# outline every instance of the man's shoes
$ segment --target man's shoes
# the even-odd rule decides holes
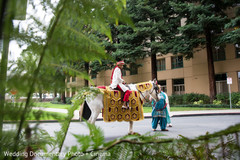
[[[128,107],[123,105],[122,108],[128,109]]]
[[[172,127],[172,126],[171,122],[169,125],[168,123],[168,127]]]
[[[160,131],[168,131],[168,129],[163,129]]]
[[[154,131],[156,131],[156,129],[151,129]]]

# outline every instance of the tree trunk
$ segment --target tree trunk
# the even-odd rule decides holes
[[[152,80],[156,79],[157,81],[157,67],[156,62],[157,64],[156,56],[156,52],[152,47],[151,49],[151,64],[152,76]],[[155,35],[153,36],[151,36],[151,43],[154,42],[155,42]]]
[[[4,26],[10,26],[11,24],[9,17],[6,17],[7,3],[7,1],[1,1],[1,5],[0,22],[0,42],[2,39],[3,43],[3,48],[1,60],[0,67],[0,137],[2,137],[3,120],[4,114],[5,102],[6,86],[7,74],[8,56],[10,36],[10,32],[11,28],[10,29],[9,27],[7,32],[4,32]],[[4,23],[5,20],[5,25]]]
[[[156,54],[151,54],[151,64],[152,76],[152,80],[155,79],[157,79],[157,72],[156,61],[157,63],[156,58]]]
[[[65,93],[64,90],[61,94],[61,100],[63,104],[66,104],[66,100]]]
[[[85,70],[88,74],[89,72],[89,63],[87,62],[85,62]],[[85,87],[89,86],[89,81],[85,79],[84,82],[85,82],[84,86],[87,86]]]
[[[39,101],[42,102],[43,101],[42,94],[42,90],[40,90],[39,93]]]
[[[215,100],[216,95],[216,91],[215,74],[214,63],[213,56],[212,43],[211,34],[210,30],[206,29],[205,33],[206,39],[207,58],[208,64],[208,70],[209,82],[210,98],[210,102],[213,102],[214,98]]]
[[[54,98],[58,97],[57,96],[57,89],[55,89],[54,92]]]

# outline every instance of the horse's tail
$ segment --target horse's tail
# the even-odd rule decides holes
[[[87,120],[89,119],[91,115],[91,111],[86,101],[84,101],[84,102],[80,108],[79,113],[79,120],[82,121],[82,119]]]

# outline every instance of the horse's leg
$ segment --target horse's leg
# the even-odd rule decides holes
[[[129,121],[129,134],[133,134],[133,121]]]
[[[97,118],[101,111],[102,110],[96,109],[93,114],[92,114],[90,118],[91,118],[91,122],[89,123],[94,124],[95,124],[95,122]]]
[[[89,102],[88,103],[88,104],[90,108],[92,113],[90,117],[89,121],[91,124],[95,124],[95,122],[103,107],[103,95],[101,94],[99,94],[95,99]]]
[[[83,111],[84,103],[80,106],[79,113],[79,120],[82,121],[82,117]]]

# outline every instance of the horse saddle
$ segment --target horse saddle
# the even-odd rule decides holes
[[[129,107],[132,109],[128,109],[122,108],[123,101],[122,103],[122,98],[124,95],[122,91],[118,90],[113,90],[108,87],[101,87],[101,90],[102,88],[104,94],[103,99],[104,108],[102,112],[103,114],[103,119],[105,122],[122,121],[136,121],[144,119],[143,112],[143,107],[140,98],[139,92],[133,90],[129,97]]]

